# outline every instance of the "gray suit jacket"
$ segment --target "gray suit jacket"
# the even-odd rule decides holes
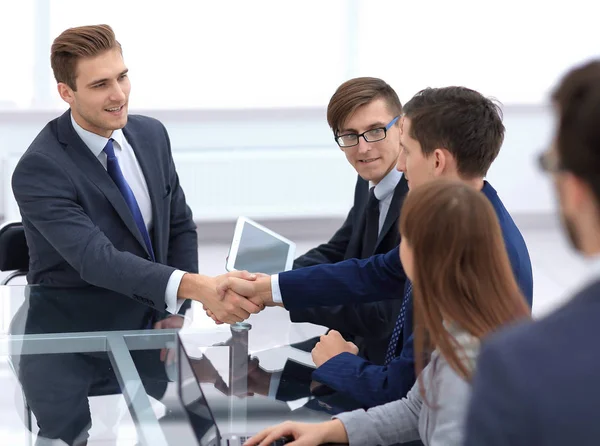
[[[462,445],[466,409],[470,393],[470,384],[460,377],[439,352],[434,351],[430,362],[423,371],[422,375],[427,403],[422,399],[418,381],[403,399],[372,408],[367,411],[362,409],[334,416],[342,422],[348,435],[350,445],[393,445],[421,439],[425,446],[445,446]],[[451,331],[464,350],[464,357],[469,367],[472,368],[479,350],[479,340],[463,332]]]
[[[135,153],[146,180],[152,205],[153,223],[150,234],[156,261],[152,262],[144,242],[131,213],[119,190],[104,168],[75,132],[68,112],[48,123],[36,138],[18,163],[12,178],[12,187],[21,213],[30,255],[29,283],[64,289],[73,289],[95,287],[112,292],[111,304],[119,303],[106,317],[106,329],[124,313],[128,321],[120,324],[120,328],[137,328],[148,322],[148,314],[155,320],[165,316],[165,286],[175,268],[196,273],[198,268],[196,227],[176,173],[167,132],[160,122],[149,117],[130,115],[123,132]],[[107,304],[106,299],[89,299],[88,306],[89,317],[94,317],[94,308]],[[93,294],[86,290],[85,296]]]

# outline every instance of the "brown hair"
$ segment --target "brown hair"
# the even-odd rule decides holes
[[[391,86],[382,80],[377,78],[367,77],[359,77],[347,81],[340,85],[331,98],[327,110],[327,121],[336,136],[337,136],[345,121],[360,107],[370,103],[376,99],[382,98],[386,101],[389,111],[395,116],[402,114],[402,106],[398,96]]]
[[[594,61],[578,67],[568,73],[554,92],[552,97],[557,107],[559,115],[558,130],[556,141],[556,146],[560,167],[574,174],[588,184],[592,191],[598,204],[600,205],[600,129],[599,123],[600,119],[600,61]]]
[[[121,51],[121,46],[116,39],[112,28],[108,25],[94,25],[92,26],[86,26],[70,28],[61,33],[54,41],[51,48],[51,65],[55,78],[58,83],[64,83],[69,86],[72,90],[76,91],[76,74],[77,63],[81,58],[92,57],[96,56],[104,52],[117,48]]]
[[[503,142],[505,129],[502,122],[502,113],[498,104],[475,91],[464,87],[447,87],[445,88],[427,88],[416,94],[404,107],[404,115],[411,120],[411,136],[420,143],[424,155],[429,156],[435,149],[446,148],[456,158],[458,173],[465,179],[484,177],[498,154]]]
[[[438,179],[412,189],[405,199],[400,219],[400,230],[403,243],[408,243],[413,252],[413,292],[416,371],[419,375],[423,369],[427,355],[436,347],[456,372],[466,380],[470,380],[471,375],[470,368],[461,358],[461,349],[456,340],[445,328],[444,323],[451,322],[474,337],[482,338],[506,324],[519,319],[529,317],[530,310],[521,293],[513,274],[506,250],[501,229],[494,208],[483,193],[468,185],[458,181]],[[422,395],[424,390],[420,382]]]

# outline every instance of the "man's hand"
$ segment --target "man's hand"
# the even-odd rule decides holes
[[[255,280],[249,280],[245,277],[241,275],[234,275],[233,272],[219,277],[219,283],[217,289],[219,295],[224,296],[231,292],[244,296],[258,306],[282,306],[284,305],[274,303],[272,298],[271,279],[270,275],[259,273],[253,275]]]
[[[154,329],[181,329],[184,324],[184,317],[177,315],[173,315],[159,321],[154,324]],[[175,355],[174,350],[169,348],[162,348],[160,355],[160,360],[168,365],[172,363]]]
[[[268,396],[269,392],[272,373],[260,367],[258,358],[251,358],[248,363],[248,373],[247,377],[248,383],[248,395],[260,394],[261,395]]]
[[[346,341],[345,340],[338,331],[332,330],[327,334],[321,336],[319,341],[311,353],[313,361],[317,367],[319,367],[330,359],[344,352],[348,352],[355,355],[358,354],[358,348],[354,343]]]
[[[215,319],[219,321],[231,324],[245,320],[252,314],[257,313],[263,308],[255,303],[254,303],[232,290],[225,293],[221,291],[217,293],[217,287],[229,277],[249,283],[257,279],[256,275],[248,273],[247,271],[235,271],[222,276],[218,276],[214,278],[202,275],[186,273],[183,277],[178,292],[178,297],[195,300],[201,302],[206,309],[211,311]]]
[[[217,277],[217,290],[224,299],[230,292],[241,296],[245,296],[253,303],[260,308],[260,312],[267,306],[284,305],[273,303],[271,292],[271,280],[270,276],[262,273],[258,273],[252,274],[256,279],[248,281],[243,275],[235,274],[238,272],[232,272]],[[205,305],[203,307],[206,313],[215,323],[220,324],[224,323]]]
[[[154,329],[178,329],[182,328],[184,324],[185,318],[179,315],[172,315],[155,323]]]

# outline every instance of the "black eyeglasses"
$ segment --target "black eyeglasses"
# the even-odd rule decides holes
[[[553,151],[546,150],[539,154],[538,159],[538,164],[541,170],[547,173],[556,173],[565,170],[558,158],[557,154]]]
[[[335,136],[335,140],[338,145],[342,148],[347,148],[352,147],[358,145],[360,137],[363,137],[366,142],[376,142],[385,139],[387,135],[387,131],[390,127],[396,123],[400,116],[397,116],[384,127],[377,128],[366,131],[361,134],[351,133]]]

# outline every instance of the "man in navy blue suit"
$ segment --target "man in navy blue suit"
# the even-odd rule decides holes
[[[467,422],[465,444],[469,446],[532,445],[597,445],[600,441],[600,359],[597,354],[597,341],[600,331],[600,129],[600,59],[575,69],[567,74],[553,95],[558,127],[551,149],[540,156],[541,168],[552,175],[559,199],[562,221],[572,245],[589,260],[587,277],[572,299],[563,307],[540,321],[526,323],[503,330],[483,345],[473,381],[473,394]]]
[[[351,397],[368,407],[403,398],[415,381],[414,362],[412,350],[412,305],[410,284],[403,292],[405,278],[397,248],[385,254],[374,256],[365,260],[352,259],[332,265],[318,265],[258,279],[254,282],[232,279],[225,280],[222,290],[230,288],[260,305],[281,305],[290,310],[306,307],[402,298],[402,307],[388,350],[386,365],[379,367],[355,355],[356,349],[335,332],[329,332],[313,350],[313,359],[318,368],[313,374],[313,379]],[[405,173],[410,188],[442,176],[460,180],[482,191],[494,206],[502,228],[506,246],[516,279],[530,304],[532,300],[532,275],[530,259],[525,243],[518,229],[493,188],[484,178],[502,145],[504,129],[497,106],[477,92],[461,87],[422,90],[405,105],[398,168]]]

